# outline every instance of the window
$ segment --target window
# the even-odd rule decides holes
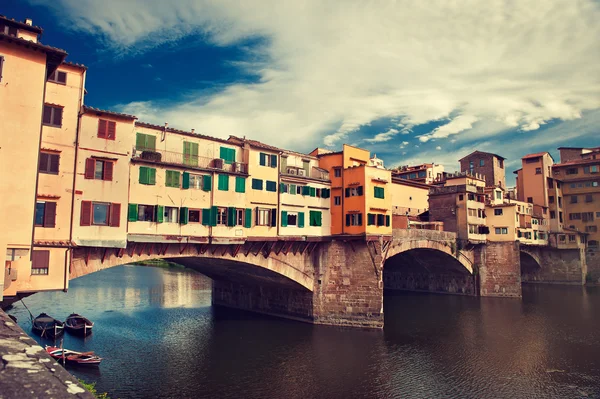
[[[569,237],[569,242],[575,242],[576,240],[576,235],[572,234],[570,234]]]
[[[81,201],[81,208],[80,225],[85,226],[98,225],[103,226],[120,227],[120,214],[121,204],[117,203],[105,203],[86,201]]]
[[[473,208],[468,208],[468,216],[477,217],[477,210]]]
[[[236,225],[243,226],[245,225],[245,209],[236,209],[235,213],[236,217]]]
[[[155,206],[151,205],[138,205],[137,209],[138,209],[137,221],[146,221],[151,222],[155,221]]]
[[[164,214],[163,219],[165,223],[178,223],[179,221],[179,209],[176,207],[166,207],[165,205],[164,210]]]
[[[199,147],[198,143],[194,143],[185,141],[183,143],[183,164],[191,166],[198,166],[198,149]]]
[[[484,159],[480,159],[479,162],[479,166],[484,166],[485,164],[485,163]]]
[[[189,188],[198,189],[202,189],[205,191],[210,191],[210,185],[211,176],[205,175],[201,175],[189,174],[189,178],[188,176],[189,182]],[[209,186],[207,190],[204,190],[204,178],[207,177],[209,181]],[[184,172],[184,183],[186,174]],[[185,188],[185,184],[183,184],[183,188]]]
[[[179,188],[180,186],[180,172],[177,171],[167,170],[166,171],[165,187],[174,187]]]
[[[253,177],[252,182],[252,189],[257,190],[262,190],[263,188],[263,181],[259,179],[254,179]]]
[[[9,36],[17,37],[17,28],[15,27],[9,26],[2,23],[0,23],[0,33],[3,33]]]
[[[572,195],[571,197],[570,195],[570,203],[573,204],[578,203],[578,197],[576,195]]]
[[[256,225],[259,226],[271,226],[274,218],[272,217],[272,213],[274,213],[272,209],[257,208],[257,212]]]
[[[459,201],[463,201],[464,199],[464,195],[463,194],[459,194]]]
[[[223,159],[225,164],[233,164],[235,161],[236,153],[235,149],[228,148],[224,147],[220,147],[220,158]]]
[[[593,202],[593,195],[591,194],[587,194],[585,197],[585,201],[586,203],[590,203]]]
[[[217,225],[223,225],[227,226],[227,220],[228,222],[227,213],[227,208],[223,207],[219,207],[217,210]]]
[[[50,250],[32,250],[32,264],[31,275],[48,275],[49,271],[49,264]]]
[[[578,168],[569,168],[566,170],[566,174],[568,175],[571,175],[578,174]]]
[[[569,220],[581,220],[581,213],[569,213]]]
[[[503,215],[503,209],[494,209],[494,215],[498,216]]]
[[[590,222],[594,221],[594,213],[592,212],[584,212],[580,215],[582,216],[582,221],[585,222]]]
[[[59,154],[43,152],[40,153],[38,172],[42,173],[53,174],[58,174],[59,168],[59,161],[60,157]]]
[[[535,170],[535,174],[541,174],[542,172],[541,168],[536,168]]]
[[[100,138],[104,138],[108,140],[115,140],[116,136],[116,122],[103,119],[99,119],[97,137]]]
[[[143,151],[156,151],[156,136],[152,135],[144,134],[140,133],[136,133],[136,149]]]
[[[500,191],[496,191],[496,199],[500,200],[501,198],[502,200],[502,192]]]
[[[555,200],[555,197],[553,196],[549,196],[549,202],[550,204],[554,204]]]
[[[590,225],[585,227],[585,231],[590,233],[594,233],[598,231],[597,226],[593,225]]]
[[[320,211],[316,211],[310,210],[309,213],[309,225],[311,226],[315,226],[317,227],[322,226],[322,212]]]
[[[337,206],[341,205],[341,196],[334,196],[334,205]]]
[[[474,166],[474,161],[470,161],[469,164],[469,168],[471,171],[472,172],[473,172]]]
[[[304,187],[306,186],[297,185],[296,188],[296,193],[299,195],[305,195],[303,194],[304,190]]]
[[[277,155],[272,155],[264,153],[260,152],[262,153],[259,153],[259,164],[262,166],[266,166],[274,168],[278,167],[277,166]]]
[[[67,73],[62,71],[55,70],[48,78],[48,82],[51,82],[65,85],[66,83],[67,77]]]
[[[340,168],[334,168],[334,177],[341,177],[342,173],[342,169]]]
[[[495,230],[495,234],[499,235],[503,235],[508,234],[508,228],[506,227],[496,227]]]
[[[374,196],[375,198],[379,198],[383,199],[384,197],[384,188],[382,187],[374,187]]]
[[[547,182],[548,188],[554,188],[554,180],[551,178],[547,178]]]
[[[266,181],[266,191],[273,192],[277,192],[277,183],[274,181]]]
[[[189,209],[188,212],[188,221],[191,223],[199,223],[201,222],[201,218],[200,213],[201,215],[201,210],[195,209]]]
[[[56,202],[39,201],[36,202],[35,215],[35,226],[50,228],[55,227],[56,209]]]
[[[479,234],[479,230],[478,226],[470,224],[468,225],[469,233],[470,234]]]
[[[539,157],[535,157],[533,158],[527,158],[525,161],[527,164],[538,163],[540,158]]]
[[[242,177],[236,176],[235,181],[235,192],[240,193],[245,193],[246,189],[246,178]],[[244,225],[240,223],[239,223],[237,224]]]
[[[223,191],[228,191],[229,189],[229,177],[228,175],[220,174],[218,176],[218,190]]]
[[[113,177],[113,166],[114,161],[95,158],[86,158],[84,177],[87,179],[92,179],[112,181]]]
[[[598,165],[592,165],[594,166],[590,166],[590,172],[593,173],[598,173],[599,167]]]
[[[346,226],[362,226],[362,214],[360,213],[356,213],[354,214],[347,214],[346,217]]]
[[[600,245],[599,244],[597,240],[590,240],[588,243],[588,247],[592,248],[596,248]]]
[[[528,197],[527,200],[528,203],[533,203],[533,198],[532,197]]]
[[[427,175],[426,171],[419,171],[418,173],[418,177],[420,178],[424,178],[428,176]]]
[[[287,218],[287,226],[298,226],[298,213],[296,212],[290,212],[286,214]],[[304,216],[304,215],[305,214],[301,215]]]
[[[156,183],[156,169],[147,167],[140,166],[139,171],[139,183],[142,184],[151,185],[155,185]]]
[[[363,194],[363,186],[357,186],[359,187],[354,187],[346,188],[345,191],[345,197],[362,196]]]
[[[62,127],[62,119],[63,107],[54,105],[45,104],[43,112],[43,124],[47,126],[58,127]]]
[[[600,212],[596,212],[596,218],[600,218]]]

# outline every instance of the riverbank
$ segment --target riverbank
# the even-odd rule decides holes
[[[0,309],[0,357],[2,361],[0,365],[0,399],[25,398],[71,398],[94,399],[94,396],[83,387],[74,376],[67,372],[62,366],[49,356],[41,346],[31,338],[4,312]]]

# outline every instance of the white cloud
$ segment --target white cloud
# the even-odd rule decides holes
[[[376,143],[379,142],[385,142],[390,140],[396,135],[399,133],[399,130],[395,129],[392,128],[387,131],[386,132],[377,134],[376,136],[370,139],[365,139],[366,142]]]
[[[441,146],[437,146],[436,149],[436,150],[440,151],[438,150],[442,150],[442,147]]]
[[[179,40],[191,35],[199,35],[217,46],[231,45],[249,38],[265,38],[264,46],[253,49],[244,67],[260,76],[259,82],[234,84],[216,93],[199,93],[194,100],[173,104],[157,101],[125,104],[120,108],[151,122],[171,121],[174,127],[191,128],[217,136],[244,135],[278,145],[305,147],[323,142],[327,146],[336,146],[361,126],[381,118],[397,118],[404,127],[401,133],[409,133],[413,126],[432,121],[450,119],[448,123],[420,137],[422,142],[467,133],[479,124],[488,121],[530,132],[552,119],[572,120],[580,117],[583,111],[600,108],[600,76],[596,67],[600,64],[600,6],[595,0],[546,0],[449,2],[445,0],[429,0],[426,6],[411,0],[325,2],[317,0],[298,2],[271,0],[244,2],[229,0],[190,0],[171,2],[160,0],[28,0],[56,8],[66,26],[93,34],[116,54],[132,54],[167,43],[180,44]],[[88,79],[97,79],[92,67],[88,73]]]

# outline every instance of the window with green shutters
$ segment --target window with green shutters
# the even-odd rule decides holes
[[[252,189],[258,190],[262,190],[263,188],[263,181],[259,179],[254,179],[253,177],[252,182]]]
[[[235,192],[240,193],[245,193],[246,189],[246,178],[236,176],[235,183]]]
[[[156,151],[156,136],[147,134],[137,133],[136,136],[136,150],[145,151]]]
[[[374,214],[368,213],[367,216],[367,224],[368,226],[375,225],[375,221],[376,215]]]
[[[235,162],[235,149],[228,148],[224,147],[220,147],[220,158],[223,159],[225,164],[231,164]]]
[[[229,177],[228,175],[220,174],[218,176],[218,190],[223,191],[228,191],[229,189]]]
[[[252,226],[252,209],[250,208],[246,208],[245,210],[244,227],[247,228],[251,228]]]
[[[198,152],[199,144],[195,143],[183,141],[183,164],[191,166],[198,166]]]
[[[166,176],[165,185],[168,187],[174,187],[179,188],[180,186],[180,172],[178,171],[166,170]]]
[[[206,226],[216,226],[217,224],[218,210],[219,212],[218,207],[214,206],[210,208],[206,208],[202,210],[202,224]]]
[[[277,166],[277,155],[273,155],[264,153],[259,153],[259,164],[262,166],[267,166],[272,168],[276,168]]]
[[[156,170],[155,168],[143,167],[142,165],[139,169],[139,182],[140,184],[151,185],[155,185],[156,183]]]
[[[276,182],[272,181],[266,181],[266,191],[273,192],[277,192],[277,186]]]
[[[379,198],[383,199],[384,197],[384,188],[382,187],[374,187],[374,196],[375,198]]]
[[[322,226],[322,212],[320,211],[311,211],[313,210],[309,211],[309,222],[310,226]]]

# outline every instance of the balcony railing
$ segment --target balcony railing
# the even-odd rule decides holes
[[[297,167],[287,166],[284,171],[282,167],[281,173],[282,175],[295,176],[308,177],[323,180],[329,180],[329,172],[321,168],[313,167],[310,170],[310,174],[308,175],[305,169]]]
[[[210,158],[193,155],[161,150],[134,147],[132,158],[161,163],[182,165],[194,168],[212,169],[221,170],[228,172],[240,173],[247,174],[248,169],[246,163],[237,162],[227,163],[222,158]]]

